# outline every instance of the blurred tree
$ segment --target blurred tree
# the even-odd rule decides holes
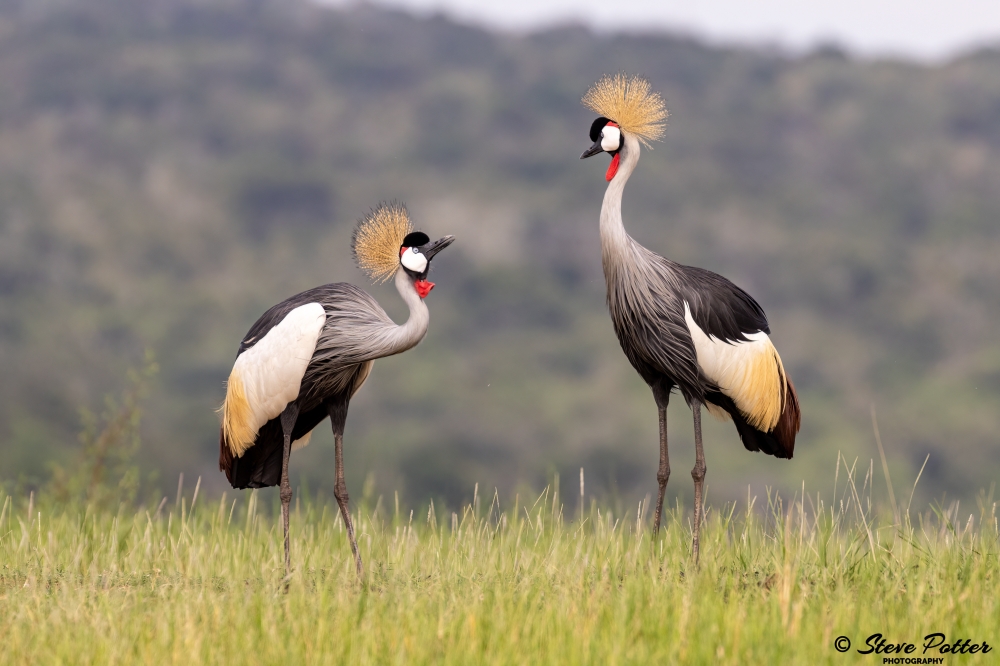
[[[361,480],[371,471],[380,490],[455,501],[478,483],[505,491],[586,465],[595,493],[616,486],[629,498],[654,488],[656,419],[649,417],[647,392],[625,363],[606,319],[597,234],[603,168],[578,162],[591,119],[578,98],[601,74],[622,69],[646,74],[672,110],[666,140],[648,152],[628,194],[629,231],[642,243],[673,259],[721,272],[754,293],[782,336],[776,341],[802,393],[804,425],[795,460],[779,469],[751,458],[725,456],[740,445],[728,427],[705,434],[714,499],[744,497],[746,483],[797,489],[802,478],[826,487],[837,455],[875,457],[868,408],[876,402],[891,469],[901,483],[912,478],[929,451],[926,493],[970,495],[996,478],[1000,413],[1000,262],[1000,52],[984,50],[938,65],[854,58],[828,49],[794,57],[764,49],[710,47],[689,38],[649,34],[596,35],[576,26],[517,36],[366,6],[332,9],[297,0],[61,0],[0,3],[0,476],[41,482],[49,461],[73,459],[78,408],[111,391],[143,349],[156,348],[162,371],[144,416],[139,463],[171,477],[183,469],[219,487],[216,414],[238,338],[270,303],[323,282],[362,279],[349,260],[352,221],[382,198],[404,199],[420,226],[459,240],[435,269],[432,330],[415,353],[377,363],[379,378],[353,401],[347,463]],[[292,459],[313,488],[330,482],[332,448],[325,432]],[[678,467],[692,456],[688,431],[671,430]]]

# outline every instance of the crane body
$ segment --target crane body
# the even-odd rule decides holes
[[[359,576],[364,572],[348,507],[349,499],[343,473],[342,442],[350,399],[368,378],[375,360],[404,352],[422,341],[429,325],[429,312],[424,299],[434,285],[426,280],[431,258],[454,241],[450,235],[432,243],[424,233],[411,231],[405,209],[398,205],[382,205],[359,223],[353,244],[358,263],[375,279],[395,276],[395,286],[410,310],[406,323],[398,326],[369,294],[349,283],[333,283],[311,289],[291,297],[267,310],[250,329],[241,343],[227,386],[220,437],[219,467],[234,488],[257,488],[279,485],[283,516],[286,568],[290,569],[288,509],[292,493],[288,478],[289,453],[308,444],[312,430],[329,415],[335,440],[335,495],[345,523]]]
[[[692,474],[695,485],[694,556],[698,559],[705,465],[701,429],[701,405],[720,418],[731,418],[746,449],[782,458],[792,458],[800,416],[797,394],[769,337],[770,329],[762,308],[749,294],[722,276],[707,270],[675,263],[643,247],[627,234],[622,221],[621,204],[624,187],[639,161],[640,141],[661,136],[666,112],[658,95],[650,94],[647,81],[621,76],[603,78],[583,100],[593,110],[602,114],[591,126],[592,146],[580,157],[585,158],[604,152],[612,155],[600,220],[602,259],[610,314],[618,340],[629,361],[651,389],[659,411],[660,461],[657,473],[659,488],[653,528],[659,529],[664,492],[670,474],[667,431],[667,408],[671,392],[678,390],[692,410],[695,430],[696,462]]]

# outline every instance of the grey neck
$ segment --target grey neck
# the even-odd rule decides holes
[[[602,262],[606,279],[610,281],[620,267],[629,263],[633,242],[626,232],[622,223],[621,204],[624,186],[639,161],[640,149],[639,141],[632,135],[621,133],[625,143],[620,151],[618,171],[608,185],[603,202],[600,220],[600,231],[602,250]]]
[[[429,311],[424,301],[417,292],[412,279],[404,269],[400,268],[396,271],[395,284],[398,291],[409,309],[409,316],[406,322],[387,331],[386,343],[391,349],[388,354],[396,354],[408,350],[420,342],[427,332],[429,321]]]

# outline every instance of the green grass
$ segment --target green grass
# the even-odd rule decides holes
[[[398,511],[390,502],[354,512],[368,578],[359,583],[336,506],[314,501],[294,505],[292,528],[293,573],[285,594],[278,508],[247,492],[231,498],[150,509],[120,507],[117,512],[42,500],[29,507],[27,498],[0,497],[0,663],[45,663],[280,663],[521,664],[525,663],[666,664],[882,663],[881,657],[854,652],[871,633],[918,644],[931,631],[1000,645],[1000,588],[996,505],[985,496],[972,516],[955,508],[912,516],[904,510],[898,522],[871,509],[869,476],[859,495],[852,478],[831,507],[812,495],[787,503],[771,498],[765,507],[709,509],[699,568],[691,562],[689,515],[676,508],[666,512],[666,528],[655,538],[640,506],[617,516],[592,503],[582,523],[575,498],[562,500],[550,492],[505,506],[479,498],[461,511]],[[1000,652],[949,657],[945,663],[992,663]],[[832,644],[842,634],[855,642],[848,655],[837,652]]]

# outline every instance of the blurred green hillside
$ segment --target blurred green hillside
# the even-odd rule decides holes
[[[666,139],[644,157],[625,194],[625,225],[640,242],[668,257],[721,272],[754,294],[768,313],[775,341],[800,392],[805,417],[794,460],[785,462],[744,451],[731,424],[710,424],[707,434],[709,502],[746,496],[746,487],[791,490],[828,480],[840,450],[848,459],[877,457],[869,412],[874,403],[898,494],[905,495],[927,453],[931,456],[917,495],[968,497],[997,478],[1000,461],[1000,51],[980,51],[938,66],[854,59],[832,48],[798,57],[762,50],[713,47],[665,34],[598,36],[576,26],[517,37],[363,6],[336,11],[293,0],[2,0],[0,12],[0,480],[34,483],[47,477],[50,462],[74,460],[81,407],[96,409],[151,348],[162,368],[145,406],[141,463],[170,486],[180,470],[218,490],[216,409],[241,336],[268,306],[295,292],[333,280],[363,281],[347,246],[354,220],[381,199],[400,198],[431,237],[452,232],[459,241],[435,261],[431,332],[416,350],[377,363],[372,379],[352,403],[345,442],[348,484],[355,493],[371,473],[380,492],[398,490],[412,501],[469,497],[474,483],[508,492],[586,468],[588,491],[637,498],[655,489],[657,415],[649,392],[621,354],[605,309],[597,226],[606,161],[579,162],[592,118],[578,100],[599,75],[620,70],[644,74],[664,96],[671,112]],[[690,415],[677,397],[670,416],[673,479],[667,497],[691,495],[687,471],[693,462]],[[324,424],[310,447],[293,457],[293,482],[332,488],[332,441]],[[390,285],[371,290],[398,321],[406,312]]]

